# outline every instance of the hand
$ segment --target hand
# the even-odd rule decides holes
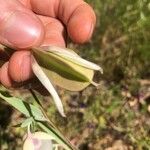
[[[7,87],[13,86],[13,82],[22,82],[27,80],[33,76],[30,59],[30,51],[26,51],[31,47],[36,46],[53,45],[65,47],[65,38],[67,33],[73,42],[79,43],[83,43],[89,40],[92,34],[95,25],[96,19],[94,12],[88,4],[81,0],[0,0],[0,43],[16,49],[22,51],[16,51],[11,57],[8,62],[5,63],[0,69],[0,80],[3,85]],[[3,58],[0,54],[0,60]]]

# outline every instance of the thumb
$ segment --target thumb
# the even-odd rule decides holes
[[[34,13],[30,10],[26,8],[20,2],[16,0],[0,0],[0,43],[8,46],[14,48],[23,49],[28,48],[32,46],[36,46],[40,45],[44,37],[44,28],[41,22]]]

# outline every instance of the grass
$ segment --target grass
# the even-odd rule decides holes
[[[59,92],[63,100],[63,101],[67,115],[67,119],[62,119],[56,111],[54,106],[45,101],[45,106],[49,115],[54,122],[70,140],[82,150],[108,150],[112,148],[135,150],[150,150],[150,112],[148,108],[150,100],[149,92],[150,74],[150,60],[149,62],[150,54],[150,34],[149,30],[150,24],[150,2],[147,0],[93,0],[87,0],[93,7],[97,16],[97,24],[94,35],[91,41],[84,45],[73,45],[81,56],[102,66],[104,70],[104,75],[102,76],[96,75],[95,80],[100,80],[100,86],[98,90],[91,86],[80,93],[61,90]],[[22,142],[21,137],[24,131],[13,128],[10,128],[12,120],[11,122],[3,127],[1,122],[0,125],[3,131],[0,136],[1,140],[2,149],[18,149]],[[6,109],[2,110],[3,106],[0,110],[3,114]],[[4,120],[3,115],[1,115],[0,120]],[[11,121],[16,114],[12,117],[10,116]],[[68,45],[72,48],[72,43]]]

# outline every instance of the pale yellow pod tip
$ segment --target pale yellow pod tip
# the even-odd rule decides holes
[[[90,81],[92,82],[90,83],[96,87],[100,86],[101,85],[93,81]]]

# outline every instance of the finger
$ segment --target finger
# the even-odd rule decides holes
[[[62,23],[56,19],[49,17],[41,16],[39,15],[40,20],[43,22],[45,29],[45,36],[44,40],[42,44],[42,46],[47,46],[52,45],[56,46],[65,47],[66,43],[65,45],[65,40],[66,32]]]
[[[74,41],[78,43],[83,43],[89,41],[93,33],[94,28],[95,26],[96,18],[94,13],[90,6],[86,4],[82,4],[84,5],[80,5],[73,13],[69,20],[67,25],[68,33],[71,38]]]
[[[33,76],[33,74],[31,66],[31,55],[30,51],[18,51],[14,53],[11,57],[9,61],[9,66],[8,71],[11,78],[12,79],[14,80],[12,81],[21,82],[25,81],[27,80]]]
[[[28,48],[32,46],[35,46],[40,45],[43,39],[44,35],[44,30],[43,26],[41,22],[36,16],[33,12],[23,6],[19,1],[15,0],[11,1],[12,0],[0,0],[0,43],[4,44],[11,47],[16,48],[22,49],[23,48]]]
[[[0,81],[3,85],[7,87],[11,87],[13,82],[12,81],[12,80],[9,75],[8,70],[8,62],[6,62],[0,69]]]
[[[67,30],[69,35],[73,41],[79,43],[83,43],[89,40],[93,32],[94,26],[95,26],[96,18],[93,10],[88,4],[81,0],[42,0],[44,1],[38,0],[30,0],[32,10],[38,14],[44,15],[52,17],[56,17],[60,19],[67,27]]]

